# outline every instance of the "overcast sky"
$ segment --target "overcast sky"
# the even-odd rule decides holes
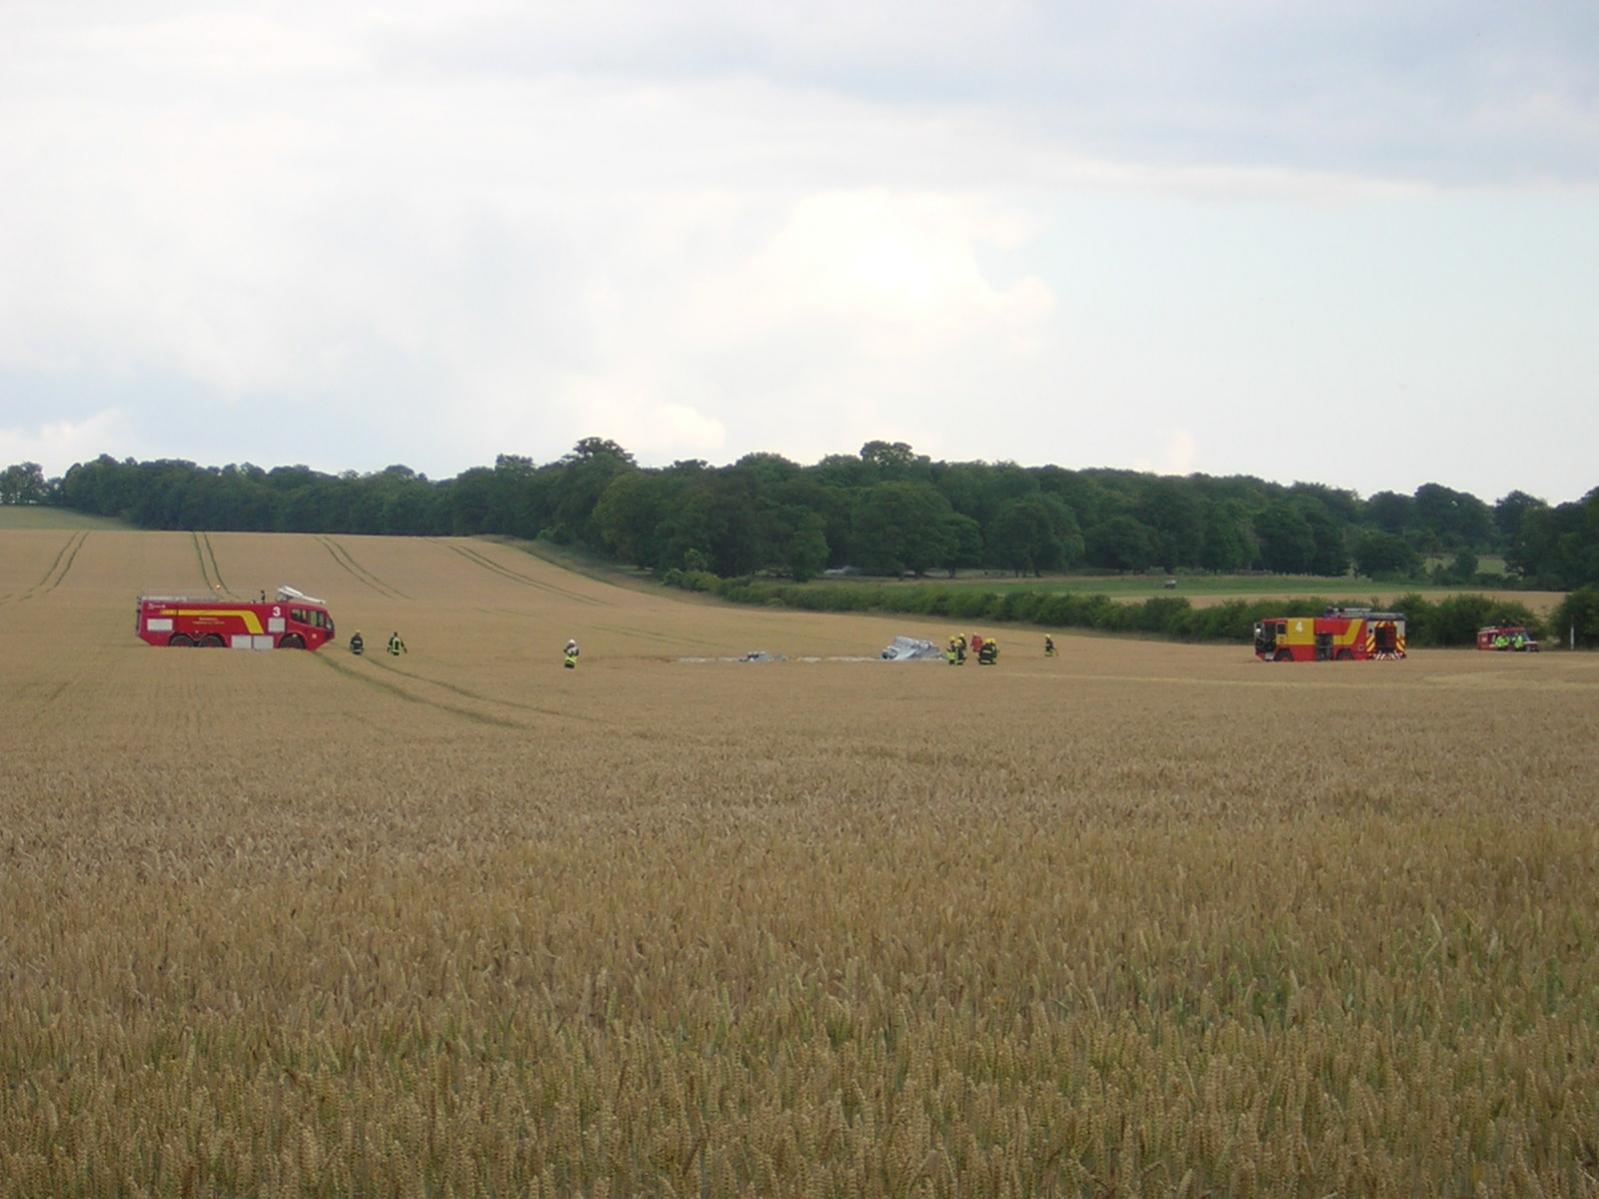
[[[399,462],[441,478],[509,451],[551,460],[589,433],[617,439],[649,464],[771,450],[805,462],[885,437],[936,456],[1316,480],[1369,493],[1438,481],[1492,499],[1518,487],[1561,502],[1599,482],[1599,3],[1442,0],[1081,4],[704,0],[505,5],[474,0],[221,4],[0,0],[0,465],[30,458],[53,474],[99,453],[368,471]]]

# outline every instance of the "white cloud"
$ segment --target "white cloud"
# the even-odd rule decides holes
[[[805,196],[788,207],[780,228],[761,246],[692,281],[674,320],[674,340],[707,355],[753,351],[775,340],[802,339],[811,355],[809,373],[832,373],[840,364],[890,368],[923,381],[939,372],[938,360],[953,353],[1002,354],[1025,352],[1054,305],[1047,284],[1030,274],[1003,286],[993,283],[979,261],[984,249],[1014,247],[1023,239],[1021,219],[981,204],[934,195],[909,195],[873,190]]]
[[[1181,429],[1175,429],[1166,437],[1157,467],[1160,473],[1180,475],[1187,475],[1195,469],[1196,455],[1196,443],[1191,434]]]
[[[134,432],[126,415],[118,409],[105,409],[79,421],[54,421],[31,427],[0,427],[0,464],[35,462],[40,463],[47,475],[58,475],[74,462],[88,461],[107,451],[118,457],[143,455],[147,452],[145,440]]]
[[[720,459],[728,445],[724,423],[687,403],[659,399],[656,393],[619,388],[617,380],[599,379],[575,381],[563,398],[572,415],[573,428],[587,428],[595,435],[611,435],[644,460],[664,463],[683,458]]]
[[[838,441],[872,436],[878,420],[926,421],[922,408],[970,373],[1005,374],[1037,354],[1040,332],[1054,310],[1049,288],[1033,275],[996,285],[980,264],[985,250],[1017,247],[1029,231],[1022,217],[971,201],[870,189],[797,198],[661,195],[642,217],[606,212],[611,246],[591,249],[564,318],[574,335],[559,355],[525,345],[509,345],[500,356],[459,366],[478,421],[500,438],[532,437],[555,422],[563,431],[561,445],[589,432],[615,436],[648,461],[736,452],[761,445],[795,454],[832,452]]]

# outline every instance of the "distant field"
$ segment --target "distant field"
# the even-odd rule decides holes
[[[1175,590],[1164,587],[1166,576],[1110,575],[1061,575],[1031,578],[1002,575],[963,574],[952,580],[935,572],[920,579],[876,579],[859,576],[819,579],[810,585],[838,584],[887,587],[932,586],[975,587],[997,591],[1018,589],[1058,594],[1102,594],[1115,599],[1140,600],[1161,594],[1187,597],[1197,608],[1236,599],[1293,598],[1315,597],[1331,600],[1362,600],[1385,606],[1397,595],[1414,593],[1433,598],[1462,593],[1486,594],[1508,602],[1517,602],[1546,613],[1562,602],[1565,593],[1484,588],[1480,586],[1447,586],[1383,583],[1355,576],[1235,575],[1180,575]]]
[[[630,590],[485,540],[71,530],[0,531],[0,1196],[168,1195],[1061,1196],[1594,1195],[1599,1139],[1599,655],[1420,651],[1404,662],[1263,665],[1248,648],[1057,635],[1058,659],[1011,638],[997,668],[828,660],[870,657],[896,633],[945,637],[948,620],[803,613],[680,600],[663,589]],[[400,630],[408,655],[153,649],[133,636],[138,591],[252,594],[282,582],[329,600],[342,642],[359,627],[372,647]],[[703,661],[755,649],[790,655],[772,666]],[[568,635],[584,649],[577,671],[559,665]]]
[[[1479,555],[1477,565],[1478,574],[1505,575],[1509,573],[1505,558],[1500,555]],[[1423,569],[1430,570],[1437,566],[1449,567],[1453,561],[1453,555],[1430,555],[1423,560]]]
[[[25,505],[0,505],[0,530],[23,529],[128,529],[127,525],[114,519],[81,513],[71,509]]]
[[[940,572],[931,572],[920,579],[886,579],[857,576],[819,578],[816,583],[845,583],[862,585],[911,586],[918,584],[1037,590],[1053,593],[1103,594],[1118,597],[1143,598],[1153,594],[1171,594],[1164,586],[1167,576],[1110,574],[1106,575],[1050,575],[1039,578],[1001,574],[962,572],[952,579]],[[1370,581],[1350,576],[1331,577],[1243,574],[1180,576],[1176,594],[1205,595],[1277,594],[1282,593],[1324,594],[1342,589],[1371,587]]]
[[[1473,586],[1455,587],[1415,586],[1394,590],[1392,585],[1380,585],[1374,590],[1352,587],[1341,590],[1298,590],[1258,593],[1219,593],[1188,596],[1195,607],[1205,607],[1235,599],[1289,599],[1309,596],[1339,601],[1354,599],[1381,607],[1391,606],[1399,595],[1414,593],[1433,599],[1455,594],[1484,595],[1503,603],[1521,604],[1535,612],[1547,615],[1566,598],[1563,592],[1509,590]]]

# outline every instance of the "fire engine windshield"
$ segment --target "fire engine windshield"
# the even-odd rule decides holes
[[[333,626],[330,618],[324,613],[318,610],[294,607],[289,609],[289,617],[294,622],[331,631]]]

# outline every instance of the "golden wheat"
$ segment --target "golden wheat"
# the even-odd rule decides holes
[[[1407,1195],[1599,1194],[1599,824],[1594,821],[1599,664],[1585,657],[1419,653],[1406,663],[1265,667],[1238,649],[1057,637],[1064,656],[1046,662],[1036,635],[1007,631],[999,669],[822,661],[753,666],[677,662],[764,648],[798,657],[872,653],[895,632],[946,633],[902,621],[736,610],[606,586],[495,543],[214,535],[205,559],[188,536],[91,531],[62,574],[69,532],[0,533],[0,592],[34,593],[0,606],[0,751],[0,1195]],[[344,633],[406,634],[407,658],[155,650],[132,637],[134,592],[199,585],[217,573],[239,593],[285,581],[329,598]],[[585,646],[581,669],[563,673],[557,651],[570,634]]]

